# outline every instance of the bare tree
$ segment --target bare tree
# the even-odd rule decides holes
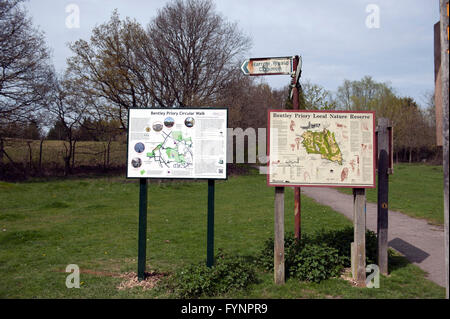
[[[94,28],[90,41],[79,40],[69,46],[75,55],[68,59],[69,71],[72,77],[79,87],[79,92],[83,93],[85,99],[95,101],[95,104],[102,107],[96,110],[101,116],[117,118],[125,129],[127,109],[134,107],[147,107],[153,104],[150,95],[152,90],[148,85],[148,79],[149,75],[145,73],[141,60],[136,58],[135,51],[140,44],[147,42],[144,29],[136,22],[129,19],[121,21],[117,12],[115,10],[110,21]]]
[[[216,101],[220,91],[232,81],[239,70],[238,66],[243,53],[250,48],[250,39],[242,34],[235,23],[228,23],[222,16],[215,12],[213,2],[208,0],[175,0],[164,7],[147,27],[147,35],[150,42],[149,50],[143,51],[143,56],[148,68],[153,87],[155,87],[155,97],[162,101],[161,106],[170,106],[174,104],[181,106],[206,105]]]
[[[67,76],[55,79],[53,86],[52,101],[46,106],[50,116],[55,122],[59,122],[63,129],[65,134],[64,151],[63,157],[65,166],[64,171],[65,175],[71,174],[72,170],[71,161],[75,152],[76,138],[76,130],[79,126],[81,120],[86,113],[88,106],[80,97],[77,93],[76,82],[73,81]]]
[[[99,105],[108,106],[101,111],[109,117],[120,120],[125,129],[127,110],[132,107],[144,107],[201,106],[216,103],[221,92],[233,82],[239,71],[238,63],[241,54],[249,47],[250,41],[238,30],[237,25],[226,22],[215,10],[211,1],[179,0],[170,3],[160,10],[157,16],[148,26],[145,31],[137,21],[128,18],[121,20],[116,10],[113,14],[110,21],[95,28],[90,41],[79,40],[69,46],[75,55],[68,60],[70,73],[76,77],[81,90],[87,95],[95,96]]]
[[[31,21],[26,15],[25,10],[20,6],[21,0],[0,0],[0,129],[6,124],[17,121],[26,122],[30,117],[35,116],[38,108],[46,98],[49,91],[49,83],[54,72],[49,62],[49,52],[45,44],[43,34],[33,27]]]
[[[49,62],[49,53],[44,41],[43,34],[33,27],[30,19],[26,16],[26,12],[21,6],[22,0],[0,0],[0,165],[2,165],[4,155],[12,162],[9,156],[5,152],[3,139],[12,123],[25,123],[32,119],[36,119],[41,106],[47,99],[53,70]]]

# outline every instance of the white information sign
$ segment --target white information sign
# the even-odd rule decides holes
[[[312,186],[366,188],[375,187],[375,112],[323,111],[283,110],[269,110],[269,163],[268,186]]]
[[[290,75],[294,73],[293,66],[293,57],[276,57],[272,58],[256,58],[245,60],[241,66],[242,72],[246,75],[254,76],[267,75],[276,75],[285,74]]]
[[[155,108],[151,109],[130,109],[128,121],[128,145],[127,178],[179,178],[212,179],[227,179],[226,169],[227,131],[227,109],[209,108],[192,109],[188,108],[174,108],[168,109]]]

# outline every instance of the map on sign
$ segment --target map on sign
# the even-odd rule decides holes
[[[127,177],[132,178],[197,178],[220,179],[226,178],[227,109],[184,109],[130,109],[129,114],[128,143],[128,154]]]
[[[305,149],[308,154],[321,154],[323,159],[326,159],[333,162],[336,162],[342,165],[342,154],[340,150],[339,146],[335,138],[335,134],[326,129],[322,131],[316,132],[309,130],[302,134],[303,141],[302,143]]]
[[[166,167],[170,168],[172,163],[176,163],[180,165],[178,167],[187,168],[193,165],[193,154],[192,145],[193,145],[191,137],[184,138],[182,131],[174,131],[169,133],[163,132],[161,133],[162,141],[156,147],[145,155],[150,159],[152,159],[160,165],[160,167]]]
[[[375,171],[374,112],[320,111],[285,111],[269,110],[269,167],[268,184],[275,186],[315,186],[374,187]]]

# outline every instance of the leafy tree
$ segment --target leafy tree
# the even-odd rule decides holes
[[[322,86],[312,83],[309,79],[305,79],[301,84],[298,90],[299,100],[299,110],[332,110],[336,108],[335,102],[333,101],[331,93]],[[290,97],[290,90],[287,88],[285,88],[287,97],[285,103],[285,108],[289,109],[293,109],[293,103]]]
[[[393,92],[390,86],[386,83],[381,83],[374,81],[371,76],[366,76],[358,81],[354,81],[344,80],[343,84],[338,89],[336,97],[336,103],[340,108],[348,110],[374,110],[382,97]]]

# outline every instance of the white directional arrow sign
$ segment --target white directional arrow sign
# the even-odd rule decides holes
[[[289,57],[283,57],[261,58],[254,58],[244,61],[241,67],[242,72],[246,75],[254,76],[271,75],[290,75],[294,74],[295,70],[293,70],[293,57],[291,56]]]

